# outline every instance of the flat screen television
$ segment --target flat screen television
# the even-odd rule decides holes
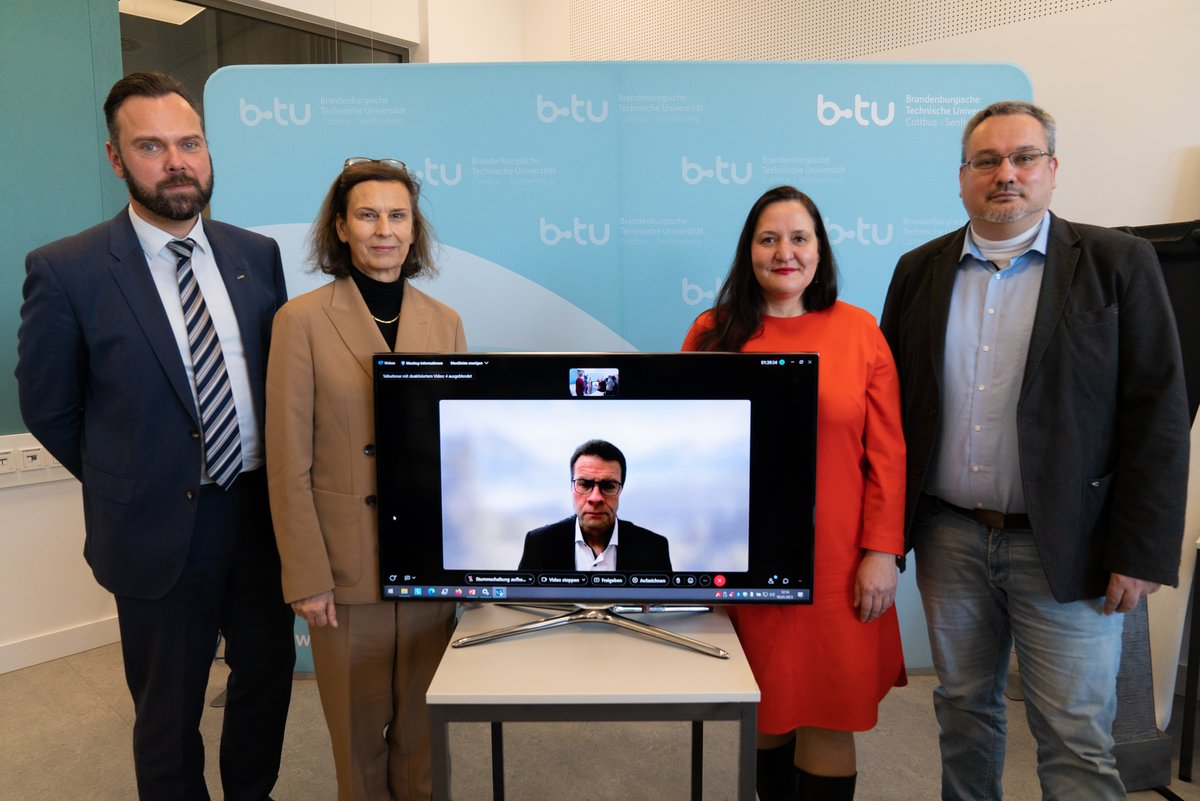
[[[374,356],[381,596],[403,603],[451,600],[661,606],[676,604],[798,604],[812,603],[818,355],[810,353],[511,353],[440,355],[391,353]],[[587,545],[575,542],[577,493],[569,461],[578,446],[593,439],[616,445],[627,463],[620,487],[592,481],[596,491],[615,491],[616,565],[588,565]]]

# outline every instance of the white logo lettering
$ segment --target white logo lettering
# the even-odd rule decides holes
[[[708,178],[714,178],[720,184],[747,184],[751,179],[753,170],[751,162],[744,163],[744,174],[739,177],[737,163],[724,160],[721,156],[716,156],[713,168],[704,168],[699,163],[691,162],[685,154],[681,160],[681,171],[683,181],[690,185],[695,185]]]
[[[568,105],[564,107],[544,98],[541,94],[537,94],[537,115],[542,122],[547,124],[555,122],[560,117],[569,117],[579,123],[593,122],[598,123],[605,121],[608,115],[608,104],[607,100],[600,101],[600,111],[596,113],[592,100],[585,100],[572,93]]]
[[[414,173],[417,178],[431,186],[445,185],[452,186],[460,183],[462,176],[462,163],[454,163],[452,177],[447,170],[448,165],[442,163],[432,162],[430,158],[425,157],[423,168]]]
[[[696,306],[703,302],[707,301],[711,303],[716,296],[718,289],[718,285],[715,281],[713,290],[705,290],[698,284],[690,282],[685,276],[682,280],[682,298],[685,304],[692,306]]]
[[[278,124],[282,126],[294,125],[301,126],[308,124],[311,118],[311,105],[306,103],[302,117],[297,115],[295,104],[285,104],[276,96],[273,100],[272,110],[265,111],[255,104],[247,103],[245,98],[239,98],[239,110],[241,122],[248,127],[254,127],[264,120],[273,120]],[[286,109],[286,120],[284,113]]]
[[[864,245],[885,245],[891,242],[893,237],[893,227],[890,223],[886,225],[885,233],[881,235],[877,224],[869,224],[859,216],[856,225],[849,228],[845,228],[835,223],[828,223],[826,227],[830,245],[836,245],[847,239],[855,240]]]
[[[826,101],[823,94],[817,94],[816,118],[825,126],[833,126],[843,119],[852,119],[861,126],[868,126],[873,123],[878,126],[887,126],[893,121],[895,108],[894,102],[888,102],[886,118],[880,116],[877,102],[864,100],[861,95],[855,94],[852,108],[843,108],[833,101]],[[869,108],[869,120],[865,113]]]
[[[578,244],[584,246],[591,244],[599,246],[606,244],[610,238],[610,226],[607,222],[602,225],[602,232],[598,237],[595,224],[584,222],[577,217],[573,218],[572,224],[565,229],[561,228],[541,217],[539,223],[541,241],[546,245],[553,246],[565,239],[572,240]]]

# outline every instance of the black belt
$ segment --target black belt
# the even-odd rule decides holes
[[[1005,514],[997,511],[984,509],[968,509],[950,503],[942,499],[934,497],[941,505],[984,526],[1001,529],[1032,529],[1029,516],[1025,514]]]

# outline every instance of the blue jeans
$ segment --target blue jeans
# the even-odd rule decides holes
[[[1120,663],[1123,615],[1103,615],[1103,598],[1059,604],[1052,596],[1031,530],[987,528],[923,495],[914,521],[913,540],[916,553],[916,576],[926,614],[934,664],[941,685],[934,692],[934,707],[941,729],[942,801],[1001,801],[1007,725],[1003,695],[1011,650],[1015,643],[1021,673],[1028,723],[1037,742],[1038,776],[1046,801],[1124,801],[1126,794],[1112,755],[1112,726],[1116,711],[1116,679]]]

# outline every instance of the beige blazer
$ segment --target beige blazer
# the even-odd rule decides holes
[[[281,559],[284,597],[288,603],[333,589],[337,603],[370,603],[380,601],[376,505],[376,476],[371,355],[390,350],[351,278],[342,278],[289,301],[275,316],[267,373],[266,456],[272,516]],[[467,342],[458,313],[408,284],[404,289],[396,347],[399,352],[464,352]]]

